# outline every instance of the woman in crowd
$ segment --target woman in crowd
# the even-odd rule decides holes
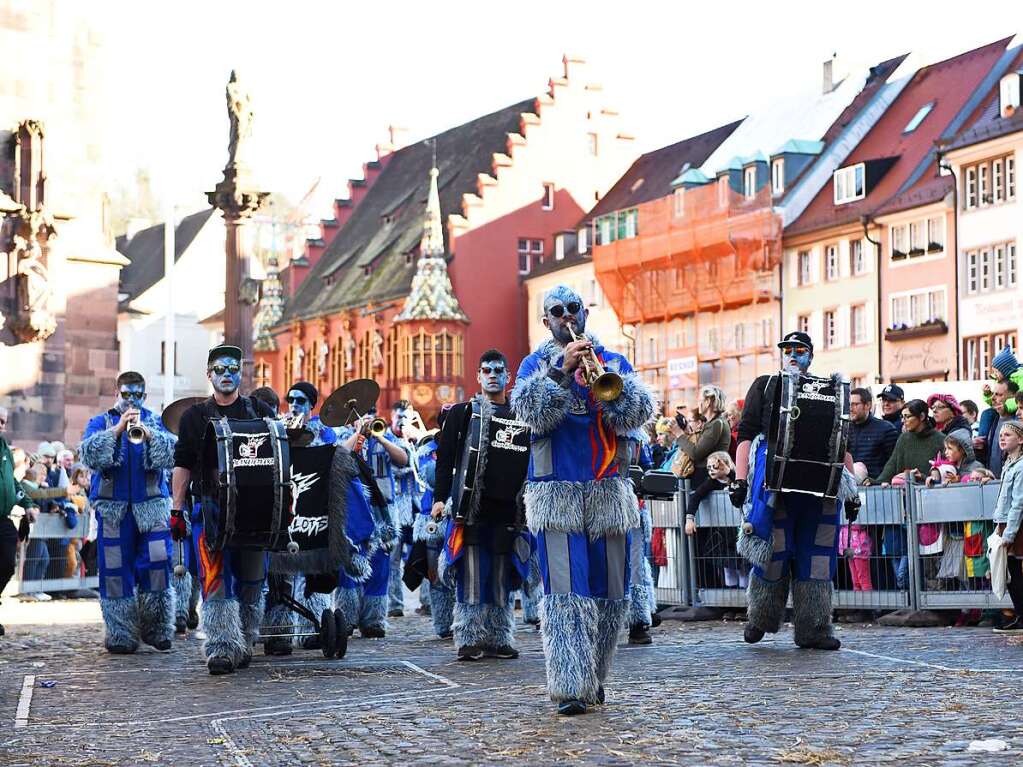
[[[707,480],[707,459],[713,453],[728,450],[732,431],[724,415],[725,404],[724,393],[718,386],[708,385],[701,388],[701,397],[698,411],[706,422],[702,427],[698,435],[686,433],[678,423],[673,423],[673,433],[678,450],[687,455],[694,467],[690,480],[693,487],[698,486]]]
[[[962,407],[955,397],[950,394],[935,393],[928,397],[927,404],[932,413],[936,428],[946,435],[958,429],[971,429],[970,422],[964,415]]]
[[[944,449],[944,435],[935,428],[935,423],[928,413],[928,406],[923,400],[915,399],[906,403],[902,411],[903,431],[899,436],[894,449],[877,480],[884,486],[888,486],[894,477],[908,471],[916,481],[921,481],[929,474],[934,457]]]

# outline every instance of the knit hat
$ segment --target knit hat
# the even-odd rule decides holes
[[[975,455],[972,443],[972,434],[968,429],[960,428],[952,431],[945,436],[946,441],[953,441],[959,449],[964,455],[964,461],[969,464],[975,460]]]
[[[1019,368],[1020,364],[1010,347],[1005,347],[999,352],[994,357],[991,364],[996,369],[1006,378],[1007,378]]]
[[[56,458],[57,452],[51,443],[47,442],[41,442],[36,451],[39,456],[48,456]]]
[[[311,406],[315,407],[318,397],[318,391],[314,385],[306,381],[298,381],[290,386],[289,391],[296,390],[304,394],[309,401]]]
[[[937,393],[929,396],[927,400],[927,404],[929,408],[933,408],[934,403],[938,401],[944,402],[953,411],[954,415],[962,415],[963,411],[961,406],[957,399],[952,394]]]

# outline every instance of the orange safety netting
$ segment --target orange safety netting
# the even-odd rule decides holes
[[[716,311],[755,302],[765,291],[777,291],[770,271],[781,262],[782,222],[773,209],[770,185],[764,185],[756,195],[746,199],[721,181],[685,190],[680,204],[673,195],[638,205],[637,236],[593,247],[594,272],[603,290],[622,323],[655,322],[700,311]]]

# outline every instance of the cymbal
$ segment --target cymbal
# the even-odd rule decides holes
[[[331,394],[324,402],[319,411],[319,416],[322,423],[330,427],[338,427],[346,425],[361,415],[365,415],[368,410],[375,405],[380,393],[380,386],[373,379],[357,379],[348,382]]]
[[[174,434],[178,433],[181,418],[186,410],[193,405],[203,402],[205,397],[184,397],[173,402],[164,409],[162,413],[161,418],[165,428],[170,432]]]

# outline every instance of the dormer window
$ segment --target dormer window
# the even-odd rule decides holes
[[[858,164],[836,170],[833,177],[834,195],[834,204],[839,205],[865,198],[865,166],[862,162]]]
[[[784,193],[784,158],[777,158],[772,161],[771,169],[772,189],[772,194],[776,196]]]
[[[757,170],[755,166],[751,166],[744,169],[743,180],[743,192],[744,196],[747,200],[755,198],[756,193]]]
[[[1020,107],[1021,99],[1021,80],[1023,80],[1023,73],[1019,72],[1013,72],[1003,77],[1000,82],[1000,104],[999,113],[1003,118],[1011,116]]]
[[[933,101],[922,106],[904,128],[903,134],[907,134],[913,132],[922,122],[933,108],[935,102]]]
[[[558,234],[555,238],[555,259],[560,261],[564,259],[565,255],[564,239],[566,235],[562,234]]]
[[[588,250],[588,243],[589,231],[588,227],[583,227],[578,230],[577,245],[577,249],[580,254],[585,254]]]

